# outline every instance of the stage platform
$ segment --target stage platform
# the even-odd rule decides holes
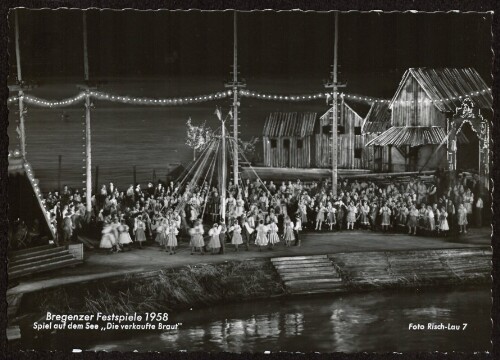
[[[168,268],[207,263],[215,263],[235,260],[239,261],[257,258],[271,258],[283,256],[297,256],[357,252],[438,249],[450,249],[484,247],[491,245],[491,228],[485,227],[478,229],[470,229],[468,235],[443,237],[409,236],[405,234],[374,232],[366,230],[361,230],[334,232],[311,232],[302,234],[302,247],[286,247],[281,243],[273,250],[266,249],[260,253],[255,245],[251,245],[250,251],[246,251],[241,246],[238,253],[228,244],[224,255],[190,255],[189,239],[180,239],[180,245],[175,255],[170,255],[156,245],[148,244],[143,250],[134,248],[130,251],[108,255],[106,251],[96,250],[86,252],[85,262],[77,267],[64,269],[64,272],[52,272],[44,273],[28,278],[20,280],[19,284],[7,290],[7,296],[22,293],[28,293],[43,289],[113,277],[122,277],[127,274],[140,273]]]

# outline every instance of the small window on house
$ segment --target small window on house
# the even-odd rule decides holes
[[[362,149],[360,148],[356,148],[354,151],[354,157],[357,159],[361,159],[362,153]]]
[[[285,139],[283,143],[283,147],[286,149],[289,149],[290,147],[290,141],[289,139]]]
[[[277,147],[277,143],[276,139],[272,139],[271,138],[270,143],[271,148],[275,148]]]
[[[303,141],[302,139],[298,139],[297,142],[297,148],[299,149],[303,148]]]
[[[344,126],[339,125],[337,129],[338,134],[345,134],[345,130]]]
[[[322,133],[325,134],[330,134],[331,132],[331,125],[326,125],[322,127]]]
[[[360,126],[356,126],[355,128],[354,126],[354,134],[357,135],[361,135],[361,128]]]

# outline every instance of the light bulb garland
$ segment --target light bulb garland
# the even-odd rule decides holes
[[[36,197],[40,204],[45,218],[46,218],[47,224],[49,224],[52,235],[55,235],[56,230],[54,226],[51,222],[51,217],[49,213],[46,202],[41,191],[30,164],[25,161],[23,165],[26,172],[28,178],[34,190]],[[16,154],[16,152],[13,153]]]
[[[20,98],[25,102],[36,106],[43,107],[63,107],[70,106],[77,103],[81,102],[85,99],[86,93],[82,92],[71,98],[64,99],[59,101],[52,101],[39,98],[34,96],[28,95],[24,95]]]
[[[96,99],[114,102],[137,105],[170,106],[177,106],[195,103],[199,103],[226,98],[232,94],[231,89],[226,91],[208,94],[183,97],[169,98],[147,98],[141,97],[119,96],[101,92],[91,91],[90,96]]]
[[[41,107],[53,108],[70,106],[83,101],[87,95],[93,99],[135,105],[158,106],[180,106],[189,104],[206,102],[226,98],[232,95],[232,90],[228,90],[209,94],[170,98],[153,98],[141,97],[121,96],[98,91],[82,92],[73,97],[57,101],[53,101],[40,98],[31,95],[15,96],[8,98],[8,103],[13,103],[21,98],[24,102]],[[244,97],[275,101],[303,102],[324,99],[328,100],[332,97],[331,93],[325,92],[305,94],[268,94],[250,90],[239,90],[239,94]],[[460,101],[468,97],[474,97],[482,95],[486,93],[491,93],[491,88],[487,88],[462,95],[435,100],[420,100],[417,102],[430,103],[440,103],[454,101]],[[377,103],[391,103],[392,100],[371,97],[340,92],[339,97],[370,104]],[[415,100],[398,100],[399,103],[415,103]]]

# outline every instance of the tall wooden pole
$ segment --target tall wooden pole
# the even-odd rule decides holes
[[[222,121],[221,136],[221,165],[222,167],[221,172],[221,176],[222,180],[220,185],[221,187],[221,219],[225,220],[226,210],[226,173],[227,169],[226,160],[226,140],[225,123],[226,122]]]
[[[233,135],[235,143],[238,144],[239,130],[238,123],[239,119],[240,93],[240,89],[246,87],[243,81],[238,80],[238,68],[237,45],[237,14],[235,10],[233,14],[233,63],[232,80],[225,84],[225,88],[231,89],[233,96],[231,107],[232,107],[233,123]],[[239,167],[238,146],[236,145],[233,152],[233,173],[235,185],[238,185],[239,173]]]
[[[85,107],[86,111],[85,121],[85,125],[86,169],[86,209],[89,213],[92,209],[91,199],[92,197],[92,175],[91,171],[92,167],[91,160],[91,124],[90,109],[91,105],[90,100],[90,93],[88,88],[89,76],[88,54],[87,45],[87,29],[86,14],[87,13],[83,12],[83,45],[84,65],[84,69],[85,81],[87,86],[86,95]]]
[[[338,77],[337,79],[338,65],[338,12],[335,12],[335,23],[334,46],[333,79],[332,87],[333,91],[332,106],[332,191],[335,196],[337,193],[337,184],[338,172],[337,168],[338,162],[337,148],[338,138],[337,130],[338,114],[338,102],[337,95],[338,97],[337,87]]]
[[[25,125],[24,118],[24,107],[23,98],[24,94],[22,86],[21,58],[19,36],[19,26],[18,11],[20,10],[15,10],[15,34],[16,56],[17,75],[19,87],[18,95],[19,113],[19,121],[20,119],[19,127],[20,147],[22,157],[25,161],[26,157]]]
[[[233,128],[235,145],[234,148],[233,161],[233,165],[234,185],[238,187],[238,164],[239,160],[238,155],[238,97],[238,76],[237,48],[237,13],[235,10],[233,18],[234,25],[233,26],[233,85]]]

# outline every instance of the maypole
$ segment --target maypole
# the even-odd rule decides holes
[[[221,202],[220,207],[221,205],[221,219],[225,220],[226,210],[226,175],[227,168],[226,161],[226,138],[225,125],[225,121],[221,119],[222,124],[221,129],[221,185],[220,183],[221,190],[221,194],[220,198]]]
[[[21,59],[20,47],[19,40],[19,29],[18,10],[15,10],[15,34],[16,56],[17,74],[19,89],[18,93],[19,115],[20,124],[19,125],[19,133],[20,141],[21,153],[23,160],[26,160],[26,149],[25,134],[24,111],[24,105],[23,100],[24,94],[22,84]]]
[[[85,108],[86,112],[85,119],[85,146],[86,152],[85,156],[86,170],[86,209],[88,213],[92,210],[92,206],[91,201],[92,195],[91,154],[91,124],[90,109],[91,107],[89,85],[89,67],[88,62],[87,39],[87,30],[86,13],[83,11],[83,45],[84,65],[85,87],[86,94],[85,97]]]
[[[332,137],[332,177],[332,190],[333,194],[337,194],[338,180],[338,169],[337,171],[338,163],[338,131],[337,127],[338,123],[338,88],[343,86],[338,84],[338,12],[335,12],[334,37],[334,52],[333,67],[331,75],[332,75],[332,82],[326,84],[326,88],[332,88],[332,107],[331,111],[332,117],[331,127]]]
[[[238,77],[238,67],[237,44],[237,12],[235,11],[233,15],[233,62],[232,81],[224,85],[227,88],[231,88],[233,96],[232,107],[233,129],[233,136],[236,144],[238,144],[239,127],[238,123],[239,117],[239,93],[240,89],[245,87],[244,82],[239,82]],[[233,168],[234,184],[237,185],[239,177],[239,167],[238,146],[236,146],[233,152]]]

